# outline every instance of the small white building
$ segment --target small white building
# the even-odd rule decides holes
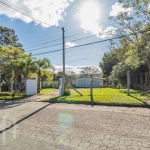
[[[91,78],[89,77],[81,77],[76,79],[75,79],[74,83],[75,87],[87,88],[91,88],[90,87]],[[104,80],[106,79],[100,78],[94,78],[93,81],[93,87],[97,88],[96,87],[98,88],[99,87],[104,85]]]

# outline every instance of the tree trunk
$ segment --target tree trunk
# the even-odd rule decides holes
[[[41,80],[42,88],[43,90],[43,77]]]
[[[148,76],[146,71],[145,74],[145,84],[147,85],[148,84],[147,80]]]
[[[17,80],[15,75],[14,80],[14,87],[16,93],[17,90]]]
[[[8,92],[14,92],[12,91],[11,90],[11,83],[7,83],[8,87]]]

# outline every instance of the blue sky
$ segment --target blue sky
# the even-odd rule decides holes
[[[24,13],[50,25],[42,24],[25,16],[2,4],[0,4],[0,25],[8,27],[14,29],[19,39],[20,43],[22,43],[25,51],[28,53],[32,51],[32,55],[37,54],[44,52],[61,49],[62,47],[61,43],[62,33],[61,27],[65,27],[66,47],[71,47],[93,42],[109,38],[111,38],[107,31],[115,31],[114,24],[108,20],[109,15],[115,16],[119,11],[123,11],[120,5],[117,4],[117,0],[53,0],[49,0],[49,2],[46,0],[21,0],[3,0],[3,2],[19,10]],[[107,47],[110,43],[108,42],[82,47],[66,49],[66,69],[77,71],[79,67],[86,66],[94,66],[98,67],[104,53],[108,51]],[[34,56],[40,58],[46,57],[50,59],[53,65],[55,65],[56,69],[61,70],[62,68],[62,52],[61,51],[54,53],[50,53]],[[89,36],[93,36],[85,39],[77,40],[78,39],[83,38]],[[99,33],[103,33],[107,33],[99,37]],[[88,58],[86,57],[91,57],[91,58],[80,60],[78,59]],[[51,27],[53,25],[61,28]],[[56,44],[58,46],[51,46]],[[41,48],[46,46],[48,48]],[[53,41],[58,39],[58,41]],[[72,41],[76,39],[77,41]],[[47,43],[51,41],[54,42]],[[101,29],[104,28],[104,30]]]

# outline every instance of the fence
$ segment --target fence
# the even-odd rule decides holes
[[[150,73],[148,72],[143,72],[145,73],[141,72],[143,73],[139,72],[141,73],[130,73],[130,87],[134,89],[137,89],[146,90],[150,89]]]

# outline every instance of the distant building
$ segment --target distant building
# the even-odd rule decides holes
[[[91,78],[89,77],[80,77],[74,80],[74,85],[75,87],[88,88],[90,87]],[[94,77],[93,80],[93,87],[97,88],[96,87],[99,88],[97,87],[104,86],[104,81],[106,80],[102,78],[98,78]]]

